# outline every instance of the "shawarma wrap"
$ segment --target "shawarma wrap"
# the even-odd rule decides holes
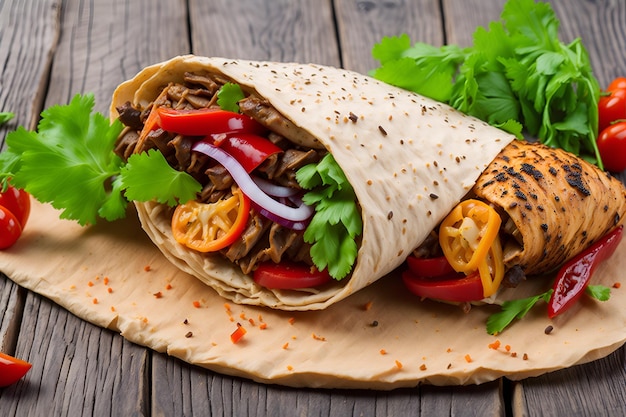
[[[255,283],[251,276],[257,264],[249,260],[282,262],[293,256],[301,260],[301,255],[291,255],[287,249],[278,256],[267,255],[269,243],[255,243],[244,256],[229,259],[222,251],[206,253],[196,251],[178,243],[172,234],[172,209],[154,202],[135,203],[142,226],[153,242],[172,263],[211,286],[222,296],[238,303],[267,306],[287,310],[305,310],[322,309],[369,285],[401,265],[408,253],[420,244],[443,218],[474,185],[477,178],[495,157],[514,137],[479,120],[462,114],[443,104],[385,84],[360,74],[327,66],[247,61],[193,56],[182,56],[147,68],[115,89],[110,118],[117,119],[123,108],[131,108],[144,116],[157,107],[196,108],[214,105],[210,89],[217,91],[226,83],[238,84],[246,97],[240,103],[241,109],[267,127],[284,149],[313,150],[318,154],[330,153],[353,188],[362,222],[362,233],[355,239],[358,250],[354,264],[347,276],[318,287],[290,290],[265,288]],[[138,147],[136,139],[143,127],[129,127],[120,138],[119,153],[127,155],[154,147],[164,152],[182,152],[176,147],[177,135],[169,136],[173,143],[144,139]],[[291,240],[298,241],[302,232],[289,232]],[[297,247],[306,249],[308,244],[299,242]],[[267,117],[267,111],[278,120]]]

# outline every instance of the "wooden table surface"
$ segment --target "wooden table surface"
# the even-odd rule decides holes
[[[505,0],[37,0],[0,0],[0,111],[16,112],[16,119],[0,129],[0,141],[18,125],[34,127],[41,109],[59,103],[65,104],[78,92],[94,92],[98,110],[106,114],[113,89],[145,66],[176,55],[189,53],[237,58],[308,62],[331,65],[364,72],[376,66],[370,48],[384,36],[408,33],[414,42],[470,44],[474,29],[498,18]],[[4,275],[0,275],[0,350],[33,362],[33,368],[22,382],[0,390],[0,416],[122,416],[131,415],[164,416],[200,415],[267,416],[451,416],[626,415],[626,347],[601,360],[519,382],[503,379],[477,386],[451,387],[421,386],[387,392],[368,391],[295,389],[260,384],[207,371],[125,341],[121,336],[81,320],[44,298],[20,288]],[[569,41],[580,35],[589,52],[597,79],[605,86],[613,77],[626,74],[626,0],[555,0],[551,2],[561,22],[561,40]]]

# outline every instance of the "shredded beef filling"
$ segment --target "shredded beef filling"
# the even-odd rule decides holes
[[[231,81],[219,75],[187,73],[182,84],[174,83],[168,85],[154,102],[146,109],[134,108],[129,102],[117,108],[120,120],[126,127],[116,141],[115,153],[125,160],[134,154],[156,148],[163,154],[170,165],[178,170],[187,172],[204,185],[196,200],[205,203],[214,203],[231,194],[233,179],[222,165],[204,155],[190,152],[196,139],[167,132],[161,129],[152,130],[140,144],[140,133],[152,108],[165,106],[176,109],[193,109],[216,107],[216,94],[224,83]],[[298,145],[309,134],[300,129],[274,109],[269,103],[241,87],[247,96],[240,103],[240,110],[272,131],[267,138],[281,148],[284,152],[272,155],[257,168],[255,174],[282,186],[300,189],[295,177],[296,171],[304,165],[318,162],[326,151],[319,149],[308,149]],[[303,241],[303,233],[275,224],[252,209],[247,224],[238,240],[219,252],[222,256],[237,264],[245,274],[251,273],[259,263],[267,261],[278,263],[284,259],[313,264],[310,255],[310,245]]]

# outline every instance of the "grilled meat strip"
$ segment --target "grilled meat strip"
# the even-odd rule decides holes
[[[139,143],[140,133],[151,109],[162,106],[178,109],[215,107],[216,95],[222,85],[230,81],[218,75],[186,73],[183,84],[169,84],[151,106],[145,109],[135,109],[128,103],[118,109],[122,123],[126,126],[116,142],[115,152],[126,161],[132,154],[156,148],[163,154],[171,166],[194,176],[204,187],[197,200],[206,203],[212,203],[230,195],[233,184],[232,178],[225,168],[208,157],[190,152],[195,139],[157,129],[149,133],[143,142]],[[304,165],[318,162],[326,151],[300,146],[304,144],[319,145],[317,141],[308,136],[264,101],[250,93],[241,102],[241,111],[273,130],[267,138],[285,151],[269,157],[257,170],[258,175],[283,186],[301,189],[295,178],[296,171]],[[274,223],[252,210],[243,234],[233,244],[219,252],[222,256],[239,265],[244,274],[252,272],[260,262],[271,260],[278,264],[283,258],[312,265],[310,254],[310,245],[304,242],[302,234]]]
[[[626,191],[622,183],[605,172],[565,151],[538,144],[521,141],[515,141],[507,146],[486,169],[473,188],[473,192],[478,198],[489,202],[498,209],[503,217],[502,226],[506,236],[503,247],[505,264],[508,269],[518,265],[526,275],[547,273],[561,265],[619,224],[626,213]]]

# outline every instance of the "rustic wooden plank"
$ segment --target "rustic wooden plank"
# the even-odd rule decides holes
[[[408,0],[376,1],[360,0],[339,0],[334,2],[343,67],[365,74],[379,64],[371,57],[371,48],[385,36],[396,36],[407,33],[413,42],[420,41],[435,45],[442,45],[444,38],[441,10],[438,2],[427,0],[412,1]]]
[[[50,15],[50,9],[38,13],[29,6],[33,1],[16,9],[27,15],[5,17],[26,26],[21,32],[21,47],[10,52],[20,58],[24,71],[10,67],[14,85],[48,88],[46,97],[27,88],[13,94],[11,102],[28,109],[37,115],[41,109],[58,103],[67,103],[75,93],[90,92],[96,95],[96,110],[107,113],[114,87],[149,64],[189,50],[185,1],[155,3],[151,0],[99,2],[68,0],[62,6],[54,6],[63,13]],[[16,346],[20,355],[34,364],[27,378],[1,392],[0,415],[149,415],[149,375],[151,351],[133,344],[107,330],[82,321],[44,298],[29,293]],[[48,43],[50,51],[55,51],[48,87],[47,70],[31,75],[41,64],[50,63],[46,53],[27,47],[31,42],[35,45]],[[58,39],[42,29],[32,30],[40,26],[44,16],[53,20],[48,26],[56,30],[60,24],[63,29]],[[3,325],[4,335],[9,334],[10,326]],[[18,50],[32,52],[18,54]],[[171,25],[162,25],[166,20]]]
[[[327,65],[339,66],[340,62],[330,0],[316,1],[266,0],[248,0],[242,1],[216,0],[209,2],[198,0],[190,0],[191,35],[194,54],[244,59],[263,60],[309,62]]]

